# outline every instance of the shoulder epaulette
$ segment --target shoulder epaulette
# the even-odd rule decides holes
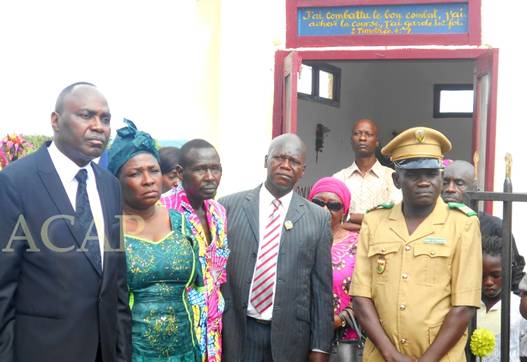
[[[465,215],[470,216],[477,216],[477,212],[476,212],[470,208],[466,205],[462,203],[453,202],[449,202],[447,206],[451,209],[456,209],[464,213]]]
[[[389,202],[385,203],[382,203],[372,208],[367,210],[367,212],[374,211],[372,210],[385,209],[389,209],[393,208],[394,204],[393,202]]]

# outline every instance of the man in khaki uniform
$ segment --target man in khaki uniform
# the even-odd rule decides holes
[[[352,291],[355,313],[369,337],[364,350],[364,361],[465,361],[464,349],[466,342],[466,331],[468,324],[480,302],[482,262],[479,222],[476,213],[460,203],[446,204],[439,198],[442,184],[441,156],[452,148],[449,140],[440,132],[424,127],[418,127],[405,130],[382,149],[382,153],[390,156],[396,167],[394,183],[403,192],[403,202],[398,204],[383,204],[366,214],[362,226],[357,253],[357,263],[352,282]]]

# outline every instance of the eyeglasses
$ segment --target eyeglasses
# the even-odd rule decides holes
[[[331,202],[325,202],[321,200],[314,198],[316,199],[312,199],[311,201],[321,207],[325,207],[325,206],[331,211],[339,211],[343,208],[343,204],[339,202],[335,202],[329,201]]]

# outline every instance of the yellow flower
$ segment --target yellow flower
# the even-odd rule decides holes
[[[493,333],[487,329],[483,328],[477,328],[473,333],[470,340],[470,344],[471,352],[476,356],[481,358],[491,354],[494,349],[495,345],[495,337]]]

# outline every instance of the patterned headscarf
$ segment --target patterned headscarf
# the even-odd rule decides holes
[[[307,199],[311,201],[316,194],[323,192],[329,192],[333,193],[339,197],[343,204],[344,210],[343,210],[346,215],[350,207],[351,199],[351,194],[347,186],[341,181],[333,177],[324,177],[316,182],[311,189],[311,190]]]
[[[128,125],[117,130],[117,136],[110,148],[109,155],[108,170],[116,176],[118,175],[121,168],[129,159],[140,153],[150,153],[159,161],[159,154],[153,138],[147,133],[142,131],[138,131],[134,123],[126,118],[122,121]]]

